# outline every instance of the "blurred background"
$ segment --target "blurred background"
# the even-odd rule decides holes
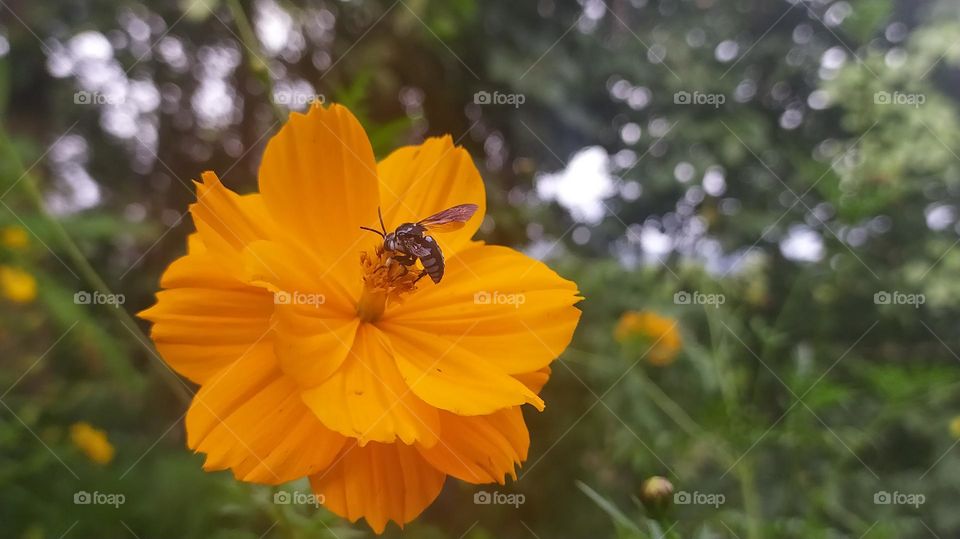
[[[399,146],[448,132],[470,151],[486,181],[489,208],[480,239],[523,249],[581,285],[584,316],[571,347],[554,366],[544,414],[527,412],[533,446],[518,482],[481,488],[449,480],[438,501],[403,531],[392,525],[385,536],[426,538],[856,538],[955,537],[959,536],[960,435],[960,234],[960,7],[954,0],[445,0],[150,0],[74,0],[69,2],[2,0],[0,4],[0,490],[0,536],[22,538],[196,538],[365,537],[371,534],[307,503],[279,503],[272,488],[236,483],[228,472],[207,474],[185,445],[179,384],[159,361],[131,315],[152,303],[162,269],[185,250],[193,178],[214,169],[234,191],[252,192],[263,147],[286,113],[318,101],[346,103],[362,120],[380,157]],[[288,492],[309,492],[305,482],[286,486]]]

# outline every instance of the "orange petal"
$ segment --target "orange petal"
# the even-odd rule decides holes
[[[445,411],[440,413],[441,437],[437,444],[429,448],[418,447],[419,451],[430,464],[445,473],[470,483],[479,484],[496,482],[504,485],[506,474],[516,479],[515,466],[526,460],[530,440],[520,407],[514,407],[483,416],[458,416]]]
[[[192,253],[175,260],[165,272],[160,285],[170,289],[159,292],[155,306],[139,313],[140,317],[153,322],[151,336],[164,360],[175,370],[195,382],[202,383],[238,358],[258,340],[272,341],[267,335],[274,307],[272,295],[263,289],[244,285],[220,268],[217,258],[204,250],[200,241],[194,237]]]
[[[437,285],[426,284],[416,293],[409,296],[404,303],[387,312],[383,327],[401,327],[432,335],[441,351],[451,348],[480,351],[487,360],[509,374],[517,374],[539,370],[560,355],[568,345],[579,320],[580,312],[574,305],[580,300],[576,284],[561,277],[541,262],[506,247],[481,245],[469,248],[448,261],[443,280]]]
[[[483,181],[470,156],[463,148],[454,146],[450,135],[439,138],[429,138],[422,145],[399,148],[378,164],[378,172],[380,179],[380,200],[388,232],[404,222],[416,222],[445,209],[460,204],[472,203],[480,206],[477,212],[460,231],[438,234],[434,237],[448,257],[465,247],[478,229],[485,215],[485,191]]]
[[[188,254],[194,254],[206,251],[207,250],[203,243],[199,233],[195,231],[189,234],[187,238],[187,250]],[[259,197],[259,195],[248,195],[245,197],[241,196],[241,199],[249,197],[250,198]]]
[[[485,415],[507,407],[528,403],[542,410],[545,404],[535,393],[490,361],[486,351],[483,347],[474,350],[429,333],[404,327],[398,324],[380,325],[388,335],[394,352],[397,366],[405,382],[417,396],[430,405],[460,415]]]
[[[252,242],[245,247],[242,254],[243,270],[242,274],[245,281],[266,288],[275,293],[278,304],[283,304],[307,306],[327,317],[338,316],[348,318],[356,318],[356,303],[350,293],[324,268],[323,263],[301,247],[280,242],[259,240]],[[359,261],[354,258],[356,281],[361,282]]]
[[[401,444],[383,444],[372,442],[365,446],[351,445],[345,448],[335,464],[327,470],[310,477],[310,482],[315,494],[324,496],[324,504],[331,511],[353,522],[364,517],[370,526],[378,534],[383,532],[388,521],[392,520],[401,526],[417,517],[440,494],[446,475],[425,461],[414,447]]]
[[[367,135],[355,117],[345,107],[335,104],[326,109],[318,105],[311,107],[306,114],[292,113],[286,125],[268,143],[259,172],[260,191],[269,214],[278,225],[323,260],[325,265],[338,271],[358,268],[356,256],[360,249],[360,243],[371,233],[360,230],[360,226],[376,226],[379,201],[375,159]],[[343,280],[351,280],[348,274]]]
[[[439,427],[437,410],[426,404],[404,383],[384,335],[374,325],[362,324],[348,358],[340,369],[318,387],[303,391],[303,400],[326,426],[346,436],[358,439],[361,446],[371,441],[390,443],[399,440],[409,445],[417,441],[428,447],[436,443]]]
[[[329,276],[315,258],[297,246],[263,240],[250,243],[244,250],[245,279],[271,290],[275,305],[274,320],[278,337],[275,348],[282,370],[304,388],[317,387],[339,369],[351,349],[359,323],[354,302],[341,285]]]
[[[349,318],[331,316],[324,311],[307,305],[277,305],[275,320],[277,337],[275,347],[282,370],[293,379],[301,388],[311,388],[319,386],[333,374],[340,369],[353,347],[360,322],[356,317]]]
[[[208,471],[231,469],[238,480],[271,484],[278,484],[313,474],[329,466],[346,441],[344,437],[325,428],[302,402],[296,384],[278,370],[270,344],[258,345],[204,384],[194,398],[187,415],[188,446],[196,451],[208,454],[203,468]]]
[[[207,250],[198,233],[192,233],[188,238],[188,254],[173,261],[164,272],[159,283],[162,288],[177,288],[182,287],[205,288],[237,288],[242,289],[248,287],[242,281],[226,270],[216,256]]]
[[[223,258],[227,271],[236,265],[238,255],[248,243],[270,237],[273,225],[266,211],[261,196],[255,195],[242,197],[226,188],[212,171],[202,173],[202,182],[195,182],[197,190],[197,201],[189,207],[199,235],[206,249]]]
[[[551,375],[552,370],[550,366],[546,366],[538,370],[526,373],[515,374],[512,376],[536,393],[539,394]]]

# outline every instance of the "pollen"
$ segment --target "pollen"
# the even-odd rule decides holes
[[[402,303],[404,295],[414,292],[417,288],[416,282],[420,272],[418,266],[407,267],[400,263],[384,250],[383,245],[378,245],[372,253],[365,251],[360,253],[360,260],[363,276],[364,287],[362,295],[357,305],[357,313],[361,320],[368,322],[374,322],[382,316],[387,307],[388,303]]]

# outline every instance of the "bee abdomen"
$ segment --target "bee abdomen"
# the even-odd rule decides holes
[[[444,262],[442,256],[429,256],[431,257],[421,258],[421,262],[423,265],[424,269],[430,276],[434,283],[439,283],[444,273]]]

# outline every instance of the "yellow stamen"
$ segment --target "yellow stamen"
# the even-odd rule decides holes
[[[360,319],[366,322],[375,322],[381,317],[386,309],[388,302],[402,303],[402,296],[416,290],[415,282],[419,274],[416,269],[402,265],[385,252],[382,246],[378,246],[373,254],[362,252],[360,258],[363,274],[364,288],[360,299],[357,305],[357,313]]]

